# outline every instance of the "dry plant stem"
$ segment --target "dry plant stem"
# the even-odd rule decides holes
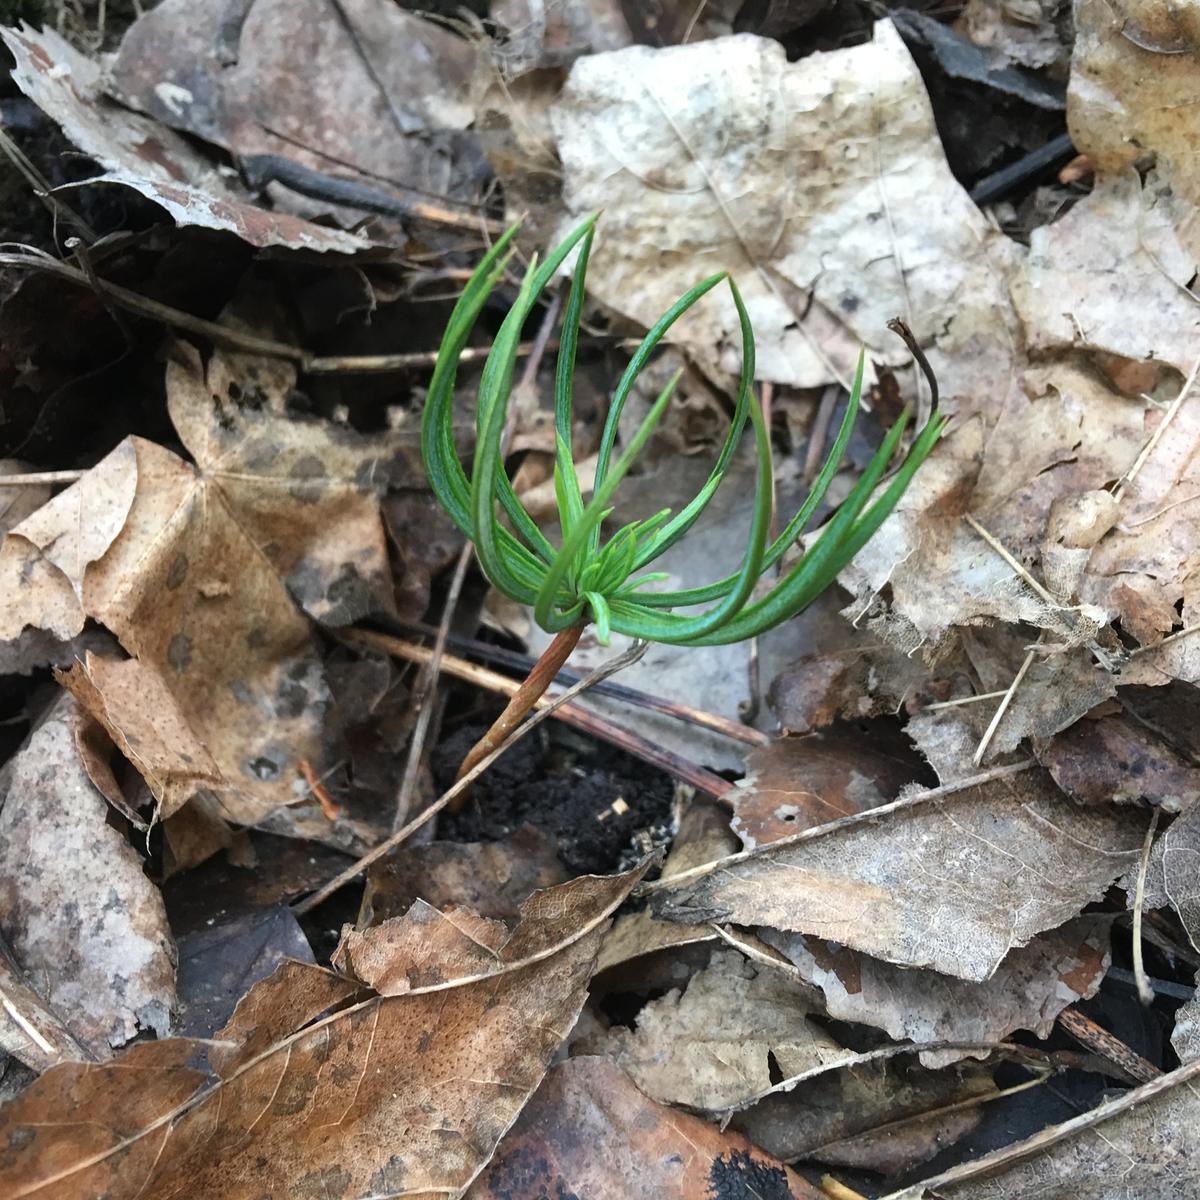
[[[376,861],[404,842],[414,832],[464,792],[474,780],[519,740],[558,709],[596,683],[640,659],[648,647],[648,643],[639,642],[622,654],[598,667],[584,679],[532,715],[504,742],[484,758],[466,775],[404,827],[386,839],[311,895],[293,905],[293,911],[299,916],[310,911],[347,883],[353,880]]]
[[[558,672],[577,645],[584,628],[583,623],[577,623],[558,633],[546,648],[498,718],[467,754],[458,771],[456,781],[460,781],[486,756],[505,740],[536,704],[550,686]],[[451,807],[451,811],[458,811],[466,800],[464,792]]]
[[[472,545],[467,541],[461,550],[448,591],[432,653],[420,672],[414,701],[418,706],[418,716],[410,738],[405,768],[397,798],[393,827],[393,832],[403,826],[409,815],[423,751],[435,704],[437,683],[441,670],[450,623],[454,614],[472,555]]]
[[[598,739],[620,747],[641,760],[657,767],[713,797],[720,798],[733,788],[733,784],[692,762],[666,750],[635,733],[616,725],[601,715],[573,703],[555,710],[555,718]],[[340,635],[342,642],[375,648],[411,662],[427,664],[433,655],[431,650],[385,634],[362,630],[343,630]],[[452,655],[444,655],[442,665],[444,672],[486,689],[511,697],[519,685],[515,680]],[[553,700],[544,695],[537,701],[537,708],[550,704]]]
[[[1132,946],[1133,970],[1138,994],[1142,1004],[1148,1007],[1154,1000],[1154,992],[1144,967],[1142,933],[1145,887],[1151,850],[1161,811],[1156,808],[1152,813],[1144,841],[1136,883],[1133,909]]]
[[[33,486],[42,486],[76,482],[87,473],[83,470],[63,470],[22,474],[0,475],[0,487]]]
[[[301,347],[255,336],[184,312],[107,281],[95,279],[95,287],[84,271],[31,248],[24,253],[0,252],[0,265],[42,271],[99,293],[115,304],[129,311],[199,336],[224,347],[291,361],[310,374],[341,373],[381,373],[433,368],[437,359],[437,350],[390,355],[348,356],[315,356]],[[490,347],[466,347],[462,352],[460,362],[480,361],[490,353]],[[517,351],[522,355],[528,354],[532,346],[524,342]]]
[[[707,729],[752,746],[764,746],[772,740],[767,734],[725,717],[621,685],[606,683],[593,688],[595,695],[605,696],[654,711],[695,726]],[[533,661],[520,655],[474,639],[450,634],[447,642],[486,661],[491,661],[527,672]],[[419,661],[418,655],[428,653],[421,647],[393,639],[393,653]],[[437,636],[435,628],[419,623],[398,623],[399,627],[418,635]],[[557,681],[567,687],[580,677],[565,668],[559,674]],[[447,664],[455,664],[459,670],[471,670],[473,665],[465,659],[447,655]],[[504,678],[487,671],[489,676],[499,679]],[[472,678],[465,673],[461,678]]]
[[[1064,1123],[1044,1129],[1031,1137],[950,1169],[938,1175],[922,1181],[915,1188],[887,1194],[880,1200],[904,1200],[915,1195],[940,1194],[939,1190],[977,1178],[993,1176],[1029,1157],[1041,1153],[1085,1130],[1100,1127],[1106,1121],[1130,1110],[1178,1086],[1189,1083],[1200,1074],[1200,1059],[1153,1080]]]
[[[1062,1010],[1056,1019],[1059,1026],[1088,1050],[1117,1067],[1122,1074],[1136,1082],[1146,1082],[1161,1077],[1162,1071],[1072,1005]]]

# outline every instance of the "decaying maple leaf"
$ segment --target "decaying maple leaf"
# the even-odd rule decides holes
[[[293,367],[247,356],[214,354],[206,368],[193,348],[180,344],[168,368],[168,410],[196,465],[142,438],[128,438],[78,481],[14,527],[0,548],[0,586],[12,600],[0,616],[0,638],[16,638],[27,625],[47,629],[62,639],[78,634],[88,617],[108,626],[138,663],[137,668],[96,668],[88,688],[89,704],[99,715],[121,704],[119,678],[137,670],[148,694],[162,693],[176,711],[172,718],[196,750],[203,748],[217,769],[220,810],[229,821],[250,825],[306,798],[298,767],[301,759],[319,767],[327,757],[329,692],[308,622],[296,604],[326,623],[346,623],[370,611],[391,612],[390,574],[376,488],[419,467],[401,438],[368,440],[350,431],[285,415],[281,408],[295,374]],[[161,803],[168,784],[144,755],[134,755]],[[200,759],[194,769],[211,784],[212,766]],[[196,754],[178,743],[166,753]],[[187,797],[172,791],[167,808]],[[354,843],[352,822],[341,833]]]

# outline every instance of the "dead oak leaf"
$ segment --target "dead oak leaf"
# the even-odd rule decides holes
[[[976,983],[990,978],[1013,947],[1025,945],[1038,933],[1068,921],[1126,871],[1141,847],[1145,825],[1141,815],[1119,808],[1081,809],[1062,795],[1045,774],[1035,769],[1021,771],[933,800],[912,799],[835,822],[648,887],[656,914],[679,921],[718,920],[816,935],[900,966],[926,967]]]
[[[144,1046],[112,1064],[82,1069],[74,1063],[52,1069],[0,1114],[0,1193],[63,1199],[103,1194],[111,1200],[198,1194],[250,1200],[266,1195],[337,1195],[343,1200],[398,1194],[421,1198],[461,1194],[483,1166],[536,1087],[582,1006],[605,919],[626,896],[642,869],[598,882],[549,890],[540,913],[519,924],[511,937],[532,953],[485,976],[470,976],[393,996],[367,995],[357,981],[305,964],[290,962],[249,992],[207,1053],[218,1080],[196,1094],[201,1078],[183,1065],[202,1044],[180,1039]],[[552,910],[571,914],[571,928],[552,918]],[[438,961],[438,948],[429,946],[427,964]]]

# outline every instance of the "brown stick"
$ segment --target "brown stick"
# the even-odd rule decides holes
[[[494,723],[472,748],[464,759],[456,776],[457,783],[478,763],[507,738],[546,691],[578,643],[584,627],[581,621],[559,632],[547,647]],[[466,800],[463,792],[450,807],[450,811],[458,811]]]

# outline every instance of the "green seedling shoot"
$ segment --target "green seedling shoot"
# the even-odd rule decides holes
[[[860,356],[844,421],[807,498],[776,538],[771,538],[773,464],[769,433],[754,394],[755,340],[745,305],[733,279],[724,271],[697,283],[663,314],[645,336],[618,382],[601,436],[591,499],[584,500],[572,452],[572,390],[588,261],[594,234],[595,217],[582,222],[543,262],[532,261],[486,361],[478,389],[476,446],[470,476],[456,452],[451,424],[458,361],[483,305],[508,265],[515,226],[482,258],[451,314],[429,388],[422,427],[422,454],[432,489],[455,524],[474,544],[480,565],[492,584],[512,599],[532,607],[539,626],[556,636],[493,727],[464,760],[460,777],[510,733],[550,684],[590,622],[604,644],[613,631],[640,640],[695,646],[726,644],[754,637],[799,613],[829,586],[891,513],[944,428],[934,379],[906,328],[898,326],[930,379],[934,402],[930,417],[879,494],[875,493],[900,446],[908,421],[907,411],[891,429],[852,490],[795,562],[780,571],[769,587],[756,587],[798,539],[824,497],[843,459],[859,408],[864,358]],[[742,344],[741,372],[732,420],[711,472],[696,496],[676,512],[663,508],[605,535],[604,522],[613,513],[618,489],[670,403],[679,375],[670,380],[632,436],[618,447],[618,428],[624,404],[652,353],[682,315],[721,283],[727,283],[739,319]],[[554,546],[520,504],[504,465],[503,438],[522,328],[539,298],[574,248],[580,248],[563,320],[555,376],[556,492],[562,541]],[[677,590],[654,590],[668,575],[645,570],[692,529],[727,475],[749,420],[757,456],[756,483],[746,549],[737,571],[703,586]]]

